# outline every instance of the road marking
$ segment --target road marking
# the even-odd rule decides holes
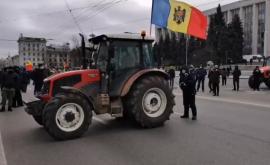
[[[0,134],[0,165],[7,165],[7,162],[4,149],[2,140],[1,131]]]
[[[222,102],[231,103],[240,104],[253,106],[266,108],[270,108],[270,105],[266,104],[255,103],[249,102],[240,101],[228,99],[219,98],[215,98],[202,96],[196,96],[196,98],[207,100],[212,101],[218,101]],[[177,96],[182,96],[182,94],[178,93],[174,94]]]
[[[94,120],[104,125],[107,125],[107,123],[103,120],[95,116],[94,115],[93,120]]]

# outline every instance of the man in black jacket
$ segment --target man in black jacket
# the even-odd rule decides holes
[[[191,108],[193,117],[192,116],[192,120],[196,120],[197,118],[197,111],[195,103],[196,87],[195,89],[196,84],[196,80],[194,74],[190,74],[189,70],[186,68],[184,69],[182,69],[182,73],[180,75],[179,85],[183,92],[183,98],[184,110],[184,114],[180,117],[183,118],[189,118],[189,108]]]
[[[214,70],[212,74],[213,74],[212,77],[213,90],[214,94],[213,96],[219,96],[219,90],[220,76],[220,72],[218,66],[216,65]]]
[[[253,70],[254,84],[254,90],[259,90],[257,91],[261,90],[259,89],[261,81],[260,83],[261,73],[261,72],[259,68],[259,66],[255,66],[257,67]]]
[[[8,111],[12,111],[13,97],[14,99],[15,92],[15,88],[17,80],[18,80],[16,75],[12,69],[10,68],[9,68],[3,73],[2,94],[2,107],[0,111],[0,112],[4,112],[5,111],[6,101],[8,101]]]
[[[241,74],[241,70],[239,70],[238,66],[235,66],[235,68],[232,74],[233,74],[233,86],[234,86],[233,90],[235,91],[239,91],[239,82]]]
[[[198,68],[196,72],[197,86],[197,91],[199,91],[200,87],[201,84],[202,86],[202,92],[204,92],[204,86],[205,76],[207,75],[207,71],[204,69],[202,65],[201,64],[199,70]]]
[[[170,77],[169,83],[171,88],[173,89],[174,85],[175,74],[175,70],[171,67],[168,72],[168,73]]]

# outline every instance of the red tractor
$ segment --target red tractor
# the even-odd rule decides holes
[[[263,67],[260,68],[261,73],[262,73],[261,75],[260,82],[264,82],[269,89],[270,87],[270,57],[266,57],[268,58],[265,58],[264,62]],[[248,84],[249,82],[249,87],[253,89],[254,87],[254,79],[253,75],[251,76],[250,76],[249,80]]]
[[[30,101],[26,101],[26,112],[31,115],[39,124],[44,126],[45,130],[54,138],[60,140],[72,139],[82,136],[87,130],[91,122],[93,112],[98,115],[107,113],[115,117],[122,117],[126,116],[137,122],[140,126],[148,128],[160,126],[170,117],[174,104],[174,96],[168,84],[168,74],[161,70],[156,69],[152,52],[152,45],[153,39],[143,36],[126,35],[101,35],[88,40],[93,46],[92,61],[91,69],[66,72],[54,75],[44,80],[42,91],[35,100]]]

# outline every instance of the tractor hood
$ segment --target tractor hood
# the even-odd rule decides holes
[[[266,67],[261,67],[260,69],[261,73],[263,73],[267,71],[270,71],[270,66],[264,66]]]
[[[78,70],[65,72],[61,73],[55,74],[45,79],[44,82],[50,81],[54,81],[62,78],[65,77],[76,75],[89,74],[89,75],[92,74],[96,74],[94,73],[98,74],[98,71],[97,70],[89,69],[87,70]]]

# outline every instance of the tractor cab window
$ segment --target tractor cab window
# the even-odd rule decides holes
[[[114,66],[114,68],[116,71],[128,69],[136,68],[140,66],[140,49],[139,44],[135,43],[136,42],[132,43],[125,44],[125,42],[116,42],[114,46],[114,57],[111,61],[111,62]]]
[[[144,43],[143,46],[143,55],[144,61],[143,59],[144,63],[144,66],[147,67],[153,67],[154,65],[154,60],[153,56],[152,47],[151,43]]]

